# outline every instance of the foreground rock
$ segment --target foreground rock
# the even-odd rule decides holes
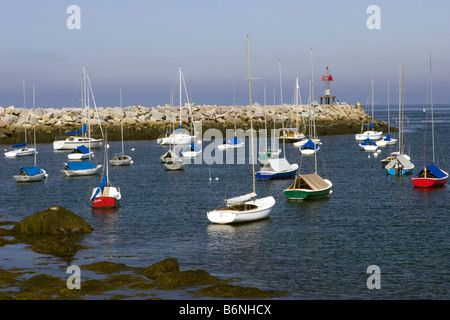
[[[13,232],[19,235],[57,235],[78,234],[92,232],[94,229],[81,217],[69,210],[59,206],[54,206],[42,211],[34,214],[21,220],[12,229]]]
[[[37,253],[50,254],[62,257],[71,257],[76,254],[79,250],[85,248],[79,245],[80,235],[91,232],[94,230],[84,219],[71,211],[59,206],[55,206],[27,217],[15,224],[10,233],[21,241],[30,244],[32,249]]]

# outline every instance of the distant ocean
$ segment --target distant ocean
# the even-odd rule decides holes
[[[100,183],[101,176],[66,178],[59,172],[67,158],[67,152],[54,152],[51,144],[38,144],[38,165],[49,173],[47,181],[24,184],[17,183],[12,177],[22,165],[32,165],[33,157],[6,159],[2,154],[0,158],[0,221],[18,221],[27,216],[55,205],[63,206],[81,216],[96,230],[84,236],[82,244],[90,248],[78,252],[71,261],[49,255],[36,254],[22,244],[0,246],[0,269],[22,268],[26,271],[53,275],[66,279],[67,263],[81,265],[107,260],[132,266],[146,267],[169,257],[178,258],[181,270],[202,269],[221,279],[232,279],[236,285],[289,291],[288,299],[450,299],[450,217],[449,212],[450,186],[437,189],[414,189],[409,176],[388,176],[379,161],[398,149],[398,145],[382,148],[378,156],[361,150],[353,135],[320,136],[323,143],[318,155],[318,174],[334,183],[329,197],[312,201],[294,202],[284,199],[283,191],[293,180],[256,181],[258,196],[271,195],[277,200],[269,219],[241,225],[214,225],[207,220],[206,212],[219,206],[225,198],[250,192],[252,187],[251,166],[247,164],[187,164],[182,172],[166,172],[159,158],[167,150],[154,141],[125,141],[125,152],[133,157],[134,164],[127,167],[110,167],[110,181],[122,189],[121,207],[109,214],[93,211],[89,200],[92,189]],[[407,106],[405,113],[405,150],[415,165],[414,174],[431,161],[430,109],[423,113],[422,106]],[[435,106],[436,156],[443,170],[450,171],[450,105]],[[289,143],[285,147],[287,161],[299,163],[301,173],[314,172],[314,157],[302,155]],[[374,265],[380,268],[381,289],[367,289],[368,267]],[[159,298],[194,299],[186,291],[154,291]],[[376,107],[375,118],[387,122],[387,107]],[[390,125],[397,126],[398,108],[392,106],[390,110]],[[110,142],[109,156],[121,152],[120,142]],[[102,163],[103,150],[96,150],[93,163]],[[212,142],[204,140],[203,149]],[[109,295],[90,298],[107,299]],[[8,145],[0,145],[1,150],[8,149]]]

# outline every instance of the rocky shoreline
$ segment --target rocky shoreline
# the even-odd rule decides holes
[[[366,113],[358,102],[356,106],[346,103],[327,105],[316,105],[311,111],[307,105],[296,106],[287,104],[270,106],[253,105],[253,125],[256,130],[267,128],[282,128],[282,119],[286,128],[295,127],[302,129],[309,123],[309,119],[315,119],[317,135],[351,134],[360,133],[362,124],[371,122],[371,117]],[[103,107],[97,108],[97,112],[91,107],[90,112],[90,118],[91,132],[93,136],[101,136],[99,125],[107,129],[109,141],[121,140],[120,124],[123,120],[124,130],[124,140],[154,140],[164,135],[174,125],[178,127],[180,120],[180,108],[168,105],[153,107],[145,107],[140,105],[124,107]],[[245,130],[250,129],[250,106],[243,106],[191,105],[191,110],[186,106],[181,109],[181,117],[184,129],[191,124],[190,118],[196,123],[201,123],[202,132],[212,128],[219,129],[225,137],[226,129],[233,129],[236,121],[236,127]],[[76,108],[65,107],[61,108],[35,108],[37,143],[51,143],[58,137],[65,136],[66,131],[73,131],[81,129],[84,117],[82,108]],[[23,137],[26,125],[28,141],[33,141],[33,109],[12,107],[0,107],[0,144],[13,144],[23,142]],[[375,129],[387,132],[387,123],[375,120]],[[390,131],[396,131],[395,127]]]
[[[0,269],[0,300],[75,300],[108,299],[120,300],[125,299],[164,299],[164,292],[179,291],[185,296],[193,298],[269,299],[288,296],[289,292],[273,290],[263,290],[253,287],[245,287],[233,284],[232,280],[219,279],[202,269],[180,270],[179,263],[176,258],[170,257],[146,267],[136,267],[109,261],[98,261],[93,263],[76,266],[83,271],[83,277],[79,274],[77,279],[75,273],[62,273],[63,277],[46,274],[37,274],[18,267],[10,269]],[[68,266],[79,250],[90,250],[80,244],[83,235],[96,231],[84,219],[71,211],[59,206],[53,206],[43,211],[32,214],[17,222],[1,221],[0,226],[14,226],[10,228],[0,228],[0,247],[18,244],[27,244],[29,249],[39,254],[51,255],[66,261]],[[92,271],[96,276],[85,276],[85,271]]]

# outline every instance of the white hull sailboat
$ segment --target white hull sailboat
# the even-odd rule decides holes
[[[103,143],[103,139],[99,139],[84,137],[73,136],[69,136],[63,140],[58,140],[53,142],[53,149],[56,150],[72,150],[82,145],[86,145],[90,144],[90,148],[93,149],[97,149],[102,147]]]
[[[355,139],[358,141],[363,141],[367,139],[375,140],[379,140],[383,138],[383,133],[379,131],[365,131],[365,132],[360,134],[356,134]],[[371,125],[373,125],[372,123]]]
[[[131,156],[127,155],[125,155],[124,150],[123,128],[123,118],[121,121],[121,139],[122,153],[114,156],[110,161],[109,159],[110,164],[114,166],[124,166],[129,165],[133,163]],[[120,107],[122,110],[122,91],[120,88]]]
[[[76,147],[82,150],[84,154],[86,152],[88,161],[69,161],[64,164],[64,168],[59,171],[68,177],[77,176],[81,176],[94,175],[98,174],[102,166],[103,165],[95,165],[90,161],[92,157],[91,151],[92,145],[90,134],[90,126],[86,131],[86,125],[85,123],[79,133],[83,133],[87,131],[88,135],[84,137],[78,137],[86,140],[88,148],[84,146],[85,145]],[[83,70],[82,87],[84,88],[84,92],[82,92],[83,109],[85,110],[88,109],[88,99],[90,93],[86,91],[87,87],[87,79],[86,68],[84,65]],[[101,143],[103,144],[103,139],[101,139]]]
[[[313,155],[317,153],[320,149],[320,148],[317,143],[315,143],[312,141],[316,139],[310,139],[304,144],[300,147],[300,151],[302,155]]]
[[[262,180],[286,178],[294,176],[298,168],[298,163],[290,164],[286,158],[285,146],[286,142],[283,138],[283,158],[267,159],[266,164],[262,165],[260,169],[256,174],[256,178]],[[281,69],[281,61],[280,64],[280,92],[282,92]],[[284,130],[284,121],[282,121],[282,130]],[[281,94],[281,104],[283,107],[283,100]],[[282,108],[283,117],[284,115],[284,108]],[[288,130],[283,132],[288,132]]]
[[[382,147],[396,144],[397,140],[398,139],[391,138],[389,133],[384,138],[376,142],[379,147]]]
[[[133,161],[131,157],[127,155],[116,155],[109,161],[111,165],[116,166],[124,166],[132,164]]]
[[[224,140],[223,144],[217,146],[219,150],[223,150],[238,149],[244,147],[244,143],[243,142],[239,140],[236,142],[233,141],[233,139],[226,139],[228,140]]]
[[[257,199],[255,189],[255,175],[253,146],[251,147],[252,153],[252,168],[253,192],[245,195],[232,198],[225,201],[225,207],[217,209],[207,212],[207,217],[212,223],[223,224],[240,223],[254,221],[264,219],[268,217],[275,203],[275,199],[271,196],[269,196]],[[249,43],[249,38],[247,35],[248,67],[249,96],[250,108],[252,108],[251,79],[250,74]],[[251,143],[253,144],[253,114],[251,111]]]
[[[182,170],[184,169],[183,164],[183,160],[180,158],[170,158],[165,161],[164,166],[167,171],[177,171]]]
[[[183,69],[179,68],[179,108],[180,112],[179,116],[180,124],[178,129],[174,130],[168,135],[166,137],[162,137],[157,139],[157,143],[161,145],[187,145],[194,141],[197,135],[192,135],[182,132],[182,89],[183,75],[182,70]],[[190,109],[190,104],[187,96],[188,105]]]
[[[85,162],[68,162],[64,163],[64,169],[63,169],[59,171],[68,177],[79,176],[97,175],[102,167],[102,165],[96,165],[89,161]]]
[[[8,151],[4,153],[5,157],[10,158],[20,157],[23,156],[31,156],[38,152],[35,150],[37,149],[30,147],[23,147],[25,148],[16,149],[9,151]],[[10,147],[15,148],[17,145],[13,146]]]
[[[82,160],[89,159],[94,157],[94,153],[87,148],[83,145],[76,148],[70,153],[67,156],[69,160]]]
[[[41,181],[49,177],[45,170],[41,169],[40,169],[36,166],[32,166],[34,167],[21,167],[18,173],[12,177],[18,182],[30,182]]]
[[[27,127],[26,122],[24,128],[25,136],[25,141],[26,142],[10,146],[12,150],[11,150],[4,153],[5,157],[10,158],[12,158],[24,156],[31,156],[37,153],[36,148],[34,147],[28,147],[27,144]],[[23,91],[24,105],[24,109],[26,108],[25,87],[25,82],[23,79]]]
[[[96,109],[95,101],[90,83],[89,78],[86,73],[86,66],[83,67],[83,74],[81,90],[81,94],[82,108],[86,116],[87,120],[88,127],[86,127],[86,123],[84,123],[81,129],[76,131],[69,131],[65,133],[70,136],[59,138],[53,142],[53,149],[57,151],[62,150],[72,150],[82,145],[89,146],[90,149],[97,149],[102,147],[104,142],[103,138],[95,138],[91,137],[90,133],[90,121],[89,106],[90,102],[89,97],[92,95],[93,100],[95,109]],[[81,134],[81,137],[76,135]]]
[[[193,140],[195,138],[188,134],[180,132],[173,132],[170,136],[166,137],[160,138],[156,141],[161,145],[183,145],[190,144]],[[181,128],[180,128],[176,130],[181,130]]]
[[[411,174],[414,168],[414,164],[410,161],[410,157],[404,153],[404,141],[403,137],[404,129],[404,124],[403,126],[404,118],[403,114],[404,112],[404,63],[402,69],[402,88],[401,111],[402,109],[400,132],[400,146],[399,155],[394,159],[389,162],[385,167],[387,174],[392,175],[404,175]]]
[[[379,140],[383,138],[383,132],[381,131],[374,131],[374,89],[373,91],[374,85],[374,81],[373,78],[371,82],[372,92],[372,116],[371,114],[372,123],[369,125],[363,124],[362,127],[368,127],[373,129],[369,130],[368,130],[354,136],[357,141],[365,141],[366,139],[375,140]]]
[[[211,211],[207,213],[207,217],[211,222],[219,224],[223,224],[238,223],[252,221],[266,219],[269,215],[271,210],[275,203],[275,199],[270,196],[263,198],[250,200],[242,203],[238,203],[233,205],[229,205],[223,208]]]
[[[234,123],[234,137],[229,139],[224,139],[222,144],[217,146],[218,150],[224,151],[229,150],[238,149],[244,147],[244,142],[240,140],[237,136],[236,112],[235,103],[234,82],[233,80],[233,103]]]
[[[12,177],[18,182],[28,182],[41,181],[49,177],[45,170],[39,168],[36,163],[37,153],[38,152],[34,152],[34,167],[21,167],[16,175]],[[34,150],[36,150],[36,118],[34,113]],[[35,110],[35,88],[33,85],[33,113]]]
[[[370,139],[368,138],[363,142],[359,144],[360,148],[365,151],[372,151],[372,152],[377,150],[378,148],[378,144]]]
[[[321,145],[322,143],[319,137],[314,139],[310,138],[306,138],[299,141],[293,143],[294,147],[300,148],[306,144],[307,142],[311,140],[313,143],[317,145]]]
[[[202,154],[202,149],[201,149],[193,143],[191,143],[190,146],[182,150],[182,152],[181,152],[184,158],[195,158]]]

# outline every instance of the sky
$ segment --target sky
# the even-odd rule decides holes
[[[23,106],[22,82],[26,84],[26,107],[32,108],[32,85],[36,85],[36,107],[80,107],[80,78],[85,64],[98,107],[118,106],[120,88],[123,95],[123,106],[140,105],[152,107],[169,103],[179,104],[178,69],[182,68],[190,101],[198,105],[248,105],[248,92],[247,35],[249,40],[253,101],[262,104],[294,103],[295,81],[299,79],[301,103],[308,102],[312,73],[316,101],[324,92],[325,84],[321,80],[328,67],[333,79],[330,92],[341,102],[366,104],[371,101],[370,82],[374,80],[374,99],[376,104],[398,103],[399,71],[405,67],[405,104],[428,104],[430,100],[430,54],[432,58],[432,90],[434,103],[450,104],[450,1],[384,0],[220,0],[87,0],[0,0],[0,107]],[[71,5],[79,6],[79,16],[67,10]],[[367,10],[371,5],[377,5],[379,12]],[[72,25],[79,22],[79,29],[68,28]]]

